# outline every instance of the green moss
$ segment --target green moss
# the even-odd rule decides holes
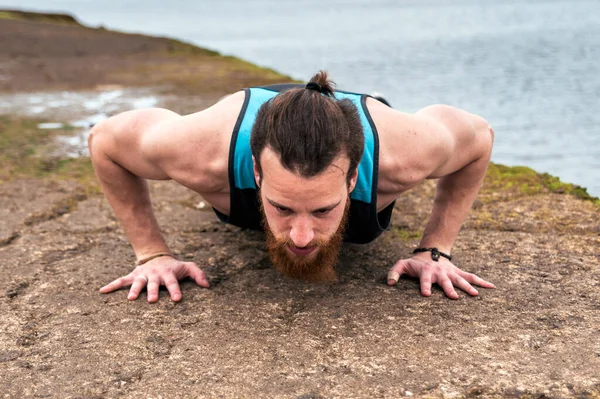
[[[592,196],[588,193],[586,188],[571,184],[560,181],[560,179],[554,176],[544,173],[541,177],[543,184],[546,188],[552,192],[557,193],[564,193],[569,194],[581,199],[591,201],[595,203],[600,205],[600,199]]]
[[[400,239],[405,241],[417,239],[421,237],[423,232],[419,230],[412,230],[405,226],[392,226],[391,229],[394,238]]]
[[[512,197],[533,195],[550,192],[553,193],[562,193],[576,196],[578,198],[600,205],[599,199],[588,194],[585,188],[572,184],[561,182],[559,178],[546,173],[542,174],[538,173],[532,169],[524,166],[514,166],[512,167],[491,163],[488,169],[486,177],[479,198],[483,201],[491,201],[499,199],[506,199]]]
[[[176,55],[190,55],[213,56],[220,56],[221,54],[216,51],[203,48],[178,40],[172,39],[168,39],[167,50],[169,54]]]
[[[75,25],[82,26],[73,16],[65,14],[43,13],[29,12],[17,10],[0,10],[0,19],[24,20],[55,23],[65,25]]]
[[[522,166],[511,167],[495,164],[490,164],[485,180],[483,190],[488,191],[496,191],[500,190],[519,193],[525,195],[530,195],[542,192],[543,186],[537,172],[530,168]]]
[[[0,116],[0,181],[6,181],[18,178],[26,177],[60,179],[76,179],[92,191],[97,191],[97,184],[91,163],[88,157],[72,158],[56,155],[54,136],[71,132],[73,128],[50,130],[37,128],[39,121],[11,116]]]
[[[261,66],[248,62],[237,57],[231,56],[225,56],[224,59],[230,61],[232,65],[238,67],[239,69],[251,72],[264,74],[266,79],[271,80],[277,80],[283,83],[285,82],[292,83],[301,83],[301,81],[294,79],[290,76],[282,74],[273,69]]]

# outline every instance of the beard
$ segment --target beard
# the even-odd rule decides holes
[[[308,244],[305,248],[316,248],[316,252],[304,256],[292,254],[287,248],[296,246],[290,238],[280,239],[276,238],[269,227],[259,191],[259,196],[260,210],[262,218],[262,224],[265,231],[267,247],[270,259],[276,270],[287,276],[298,279],[311,282],[331,282],[337,280],[337,275],[335,269],[343,240],[343,236],[345,231],[349,215],[350,203],[350,197],[348,196],[342,219],[336,231],[331,237],[324,239],[315,239]]]

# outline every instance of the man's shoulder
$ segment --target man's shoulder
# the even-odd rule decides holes
[[[221,191],[228,189],[228,176],[227,169],[231,136],[244,100],[244,91],[224,97],[212,106],[204,110],[177,118],[155,127],[149,145],[160,148],[160,158],[155,161],[162,163],[164,169],[170,177],[185,186],[201,193]]]
[[[412,114],[395,110],[372,99],[367,99],[367,106],[377,130],[379,138],[379,172],[380,190],[400,193],[428,178],[435,166],[435,157],[443,157],[445,152],[450,150],[445,144],[449,139],[447,129],[434,118],[418,113]]]

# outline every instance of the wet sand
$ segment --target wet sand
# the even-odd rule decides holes
[[[598,398],[600,389],[600,205],[567,193],[572,188],[527,170],[492,166],[484,187],[453,250],[457,265],[497,284],[496,290],[480,290],[480,296],[448,300],[437,287],[429,299],[419,296],[417,280],[401,279],[397,287],[385,286],[386,269],[416,246],[430,209],[434,187],[430,181],[398,199],[391,229],[372,245],[345,245],[338,267],[340,280],[332,284],[309,284],[281,277],[267,262],[263,235],[219,223],[209,208],[199,209],[201,197],[169,181],[150,184],[157,216],[171,247],[180,258],[195,262],[207,271],[213,288],[205,290],[186,280],[181,303],[172,303],[164,290],[158,303],[149,305],[144,297],[129,303],[125,290],[101,296],[97,288],[133,269],[134,256],[122,231],[80,157],[64,167],[61,159],[39,164],[37,146],[14,159],[10,147],[0,141],[0,161],[6,173],[0,176],[0,385],[5,398],[38,397],[150,397],[395,398],[399,397],[470,398]],[[186,112],[206,106],[233,88],[285,79],[257,68],[240,69],[238,61],[205,55],[199,50],[173,56],[159,52],[166,40],[120,34],[65,24],[0,19],[0,68],[11,79],[0,82],[0,90],[7,95],[73,90],[92,93],[117,86],[126,90],[150,90],[160,104]],[[39,121],[69,123],[56,109],[43,118],[13,114],[0,120],[1,140],[13,142],[21,131],[50,137],[39,146],[53,140],[49,131],[36,128]],[[224,75],[221,86],[204,85],[188,68],[191,63],[204,73],[221,75],[220,65],[229,61],[236,72]],[[158,87],[153,79],[122,72],[139,68],[157,69]],[[34,65],[42,65],[52,79],[39,79]],[[149,52],[125,58],[137,45]]]

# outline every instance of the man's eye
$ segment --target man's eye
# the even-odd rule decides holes
[[[331,210],[332,209],[321,209],[323,210],[318,210],[314,213],[318,216],[324,216],[328,214]]]
[[[284,207],[276,206],[276,209],[281,213],[289,213],[290,211],[289,209]]]

